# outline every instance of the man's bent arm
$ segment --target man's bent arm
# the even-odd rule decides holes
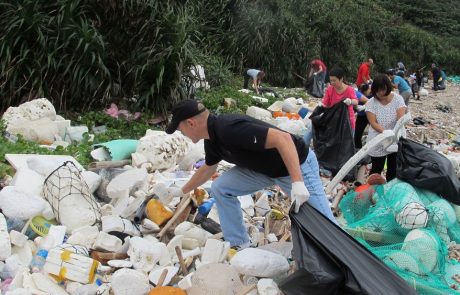
[[[299,160],[297,150],[290,134],[273,128],[269,128],[265,145],[265,149],[275,148],[278,150],[288,171],[292,181],[293,182],[304,181],[301,173]]]
[[[209,166],[205,164],[204,165],[200,167],[190,179],[182,188],[183,193],[187,193],[193,190],[204,183],[210,179],[212,175],[216,172],[218,164],[217,164],[210,166]]]

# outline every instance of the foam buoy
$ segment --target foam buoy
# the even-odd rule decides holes
[[[404,206],[400,212],[396,214],[396,220],[399,225],[404,228],[408,229],[425,228],[428,221],[428,213],[426,209],[422,204],[415,202],[410,202]]]
[[[427,272],[432,272],[435,268],[437,264],[440,250],[440,245],[439,240],[434,233],[426,229],[414,229],[408,233],[403,243],[401,250],[406,252],[416,259],[419,263],[423,270]]]
[[[425,275],[426,273],[421,270],[415,258],[403,251],[396,251],[389,254],[383,258],[383,261],[389,266],[395,267],[395,266],[400,269],[411,272],[418,275]]]

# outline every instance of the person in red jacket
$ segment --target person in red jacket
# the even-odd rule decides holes
[[[373,64],[373,60],[374,59],[370,58],[369,59],[361,64],[358,70],[358,72],[356,81],[355,85],[359,86],[365,83],[370,84],[372,80],[370,76],[370,74],[371,68]]]

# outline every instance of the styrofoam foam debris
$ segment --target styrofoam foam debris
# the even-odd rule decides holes
[[[141,231],[144,232],[158,232],[160,231],[160,227],[155,223],[149,219],[147,218],[146,218],[142,220],[141,225]]]
[[[164,282],[163,285],[168,285],[173,277],[176,275],[179,269],[179,268],[172,266],[168,266],[170,267],[162,267],[154,270],[150,272],[149,277],[150,282],[151,282],[156,285],[158,284],[158,281],[164,269],[167,269],[168,271]]]
[[[137,154],[141,154],[146,158],[148,162],[152,163],[154,169],[157,170],[168,169],[173,167],[180,162],[189,149],[190,147],[191,141],[179,132],[169,135],[162,131],[147,130],[146,135],[140,139],[136,151],[134,154],[133,158],[137,158]]]
[[[3,188],[0,192],[0,207],[7,218],[18,218],[26,220],[38,215],[44,210],[46,201],[39,197],[22,188],[14,186],[8,186]],[[24,206],[25,203],[28,206]]]
[[[98,188],[102,180],[102,177],[98,175],[98,174],[91,171],[85,171],[82,171],[81,175],[88,186],[90,190],[91,193],[94,193]]]
[[[289,120],[288,118],[282,117],[280,118],[276,118],[276,126],[282,130],[286,131],[292,134],[303,136],[307,130],[307,128],[302,120]]]
[[[119,238],[104,232],[99,232],[95,242],[93,246],[94,249],[105,251],[114,252],[119,252],[122,246],[122,242]]]
[[[267,251],[254,248],[248,248],[240,251],[236,253],[234,257],[230,261],[231,265],[241,274],[250,275],[258,277],[274,277],[283,273],[287,272],[289,269],[289,265],[287,261],[283,256]]]
[[[241,207],[245,213],[246,213],[250,216],[254,216],[255,214],[254,205],[254,201],[251,195],[245,195],[243,196],[239,196],[238,198],[240,202]]]
[[[97,226],[85,226],[73,230],[71,236],[67,239],[67,243],[74,245],[80,245],[84,246],[88,248],[91,248],[95,242],[99,233]]]
[[[128,251],[129,256],[134,268],[145,272],[149,272],[155,265],[159,260],[162,254],[164,255],[164,253],[160,247],[154,247],[152,243],[139,237],[134,237],[130,239],[130,243]]]
[[[111,284],[112,289],[115,295],[145,295],[151,289],[147,275],[135,270],[123,268],[114,273],[112,277]]]
[[[208,239],[206,242],[201,259],[201,265],[207,264],[210,263],[218,263],[224,261],[230,248],[230,244],[228,242],[224,242],[214,239]]]
[[[1,212],[0,214],[0,261],[4,261],[6,259],[10,256],[11,256],[11,243],[10,236],[8,233],[7,225],[5,217]]]
[[[183,238],[193,239],[197,240],[200,247],[205,245],[206,241],[212,236],[210,233],[203,229],[190,222],[186,221],[185,221],[176,226],[174,233],[176,235],[182,235],[185,237]],[[190,247],[190,249],[197,248],[195,247]]]
[[[47,276],[41,273],[34,273],[30,276],[32,276],[33,281],[38,289],[49,294],[58,295],[68,295],[68,293],[61,287],[56,284],[57,283]]]
[[[268,119],[272,118],[272,114],[268,110],[264,109],[254,106],[249,106],[246,111],[246,115],[247,115],[260,120]]]
[[[33,195],[38,196],[42,195],[43,185],[45,178],[34,170],[26,168],[21,168],[17,170],[10,184],[10,185],[22,188],[24,190],[29,192]]]
[[[187,290],[192,287],[192,276],[195,274],[192,272],[187,275],[178,282],[178,287],[184,290]]]
[[[178,164],[179,165],[179,169],[183,171],[189,171],[193,170],[193,165],[198,161],[201,159],[204,159],[204,140],[200,140],[195,144],[190,144],[190,148],[182,159]]]
[[[66,289],[65,289],[69,294],[73,295],[73,293],[80,287],[84,285],[82,283],[69,281],[66,285]]]
[[[22,247],[14,246],[12,247],[11,251],[12,255],[9,257],[13,257],[13,256],[17,257],[17,261],[15,258],[14,263],[18,263],[19,266],[28,267],[30,264],[33,256],[32,251],[33,247],[32,249],[33,242],[31,241],[27,241]]]
[[[131,216],[136,213],[136,212],[145,200],[145,194],[143,197],[139,197],[133,198],[135,197],[130,197],[128,200],[128,205],[121,211],[120,216],[124,218],[127,218]],[[136,193],[139,192],[138,190]]]
[[[56,120],[56,113],[55,109],[53,105],[50,101],[45,98],[39,98],[22,104],[17,107],[9,107],[5,112],[2,117],[7,123],[7,124],[12,123],[20,119],[35,120],[46,117],[52,120]]]
[[[257,290],[259,294],[260,295],[280,295],[281,293],[276,283],[271,279],[260,279],[257,284]]]
[[[124,197],[136,191],[140,188],[145,185],[147,178],[148,172],[144,169],[130,169],[120,174],[113,178],[107,186],[107,192],[108,196],[112,199],[116,199]]]
[[[131,268],[133,265],[134,264],[130,261],[126,260],[111,260],[107,262],[108,265],[115,268]]]
[[[102,231],[108,233],[113,231],[117,232],[121,232],[132,236],[136,236],[140,234],[139,230],[134,225],[130,220],[121,218],[122,217],[114,216],[104,216],[101,218],[102,224]]]
[[[264,192],[259,198],[255,204],[254,206],[257,214],[259,216],[265,216],[271,209],[268,198],[268,195]]]
[[[54,245],[51,247],[55,247],[62,244],[63,243],[66,232],[66,227],[61,225],[51,225],[48,232],[48,236],[49,236],[53,237]]]
[[[13,230],[11,230],[9,234],[10,238],[11,244],[19,247],[23,247],[26,243],[28,239],[28,237],[20,232]],[[1,240],[1,233],[0,235],[0,242]],[[1,225],[0,226],[0,233],[1,231]],[[0,260],[2,260],[1,258],[1,254],[0,256]],[[1,245],[0,248],[1,250],[2,249]]]

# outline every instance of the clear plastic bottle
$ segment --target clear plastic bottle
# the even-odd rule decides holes
[[[31,269],[33,273],[41,272],[43,270],[49,250],[53,247],[54,241],[53,237],[48,235],[47,235],[40,240],[38,249],[33,258],[30,265]]]

